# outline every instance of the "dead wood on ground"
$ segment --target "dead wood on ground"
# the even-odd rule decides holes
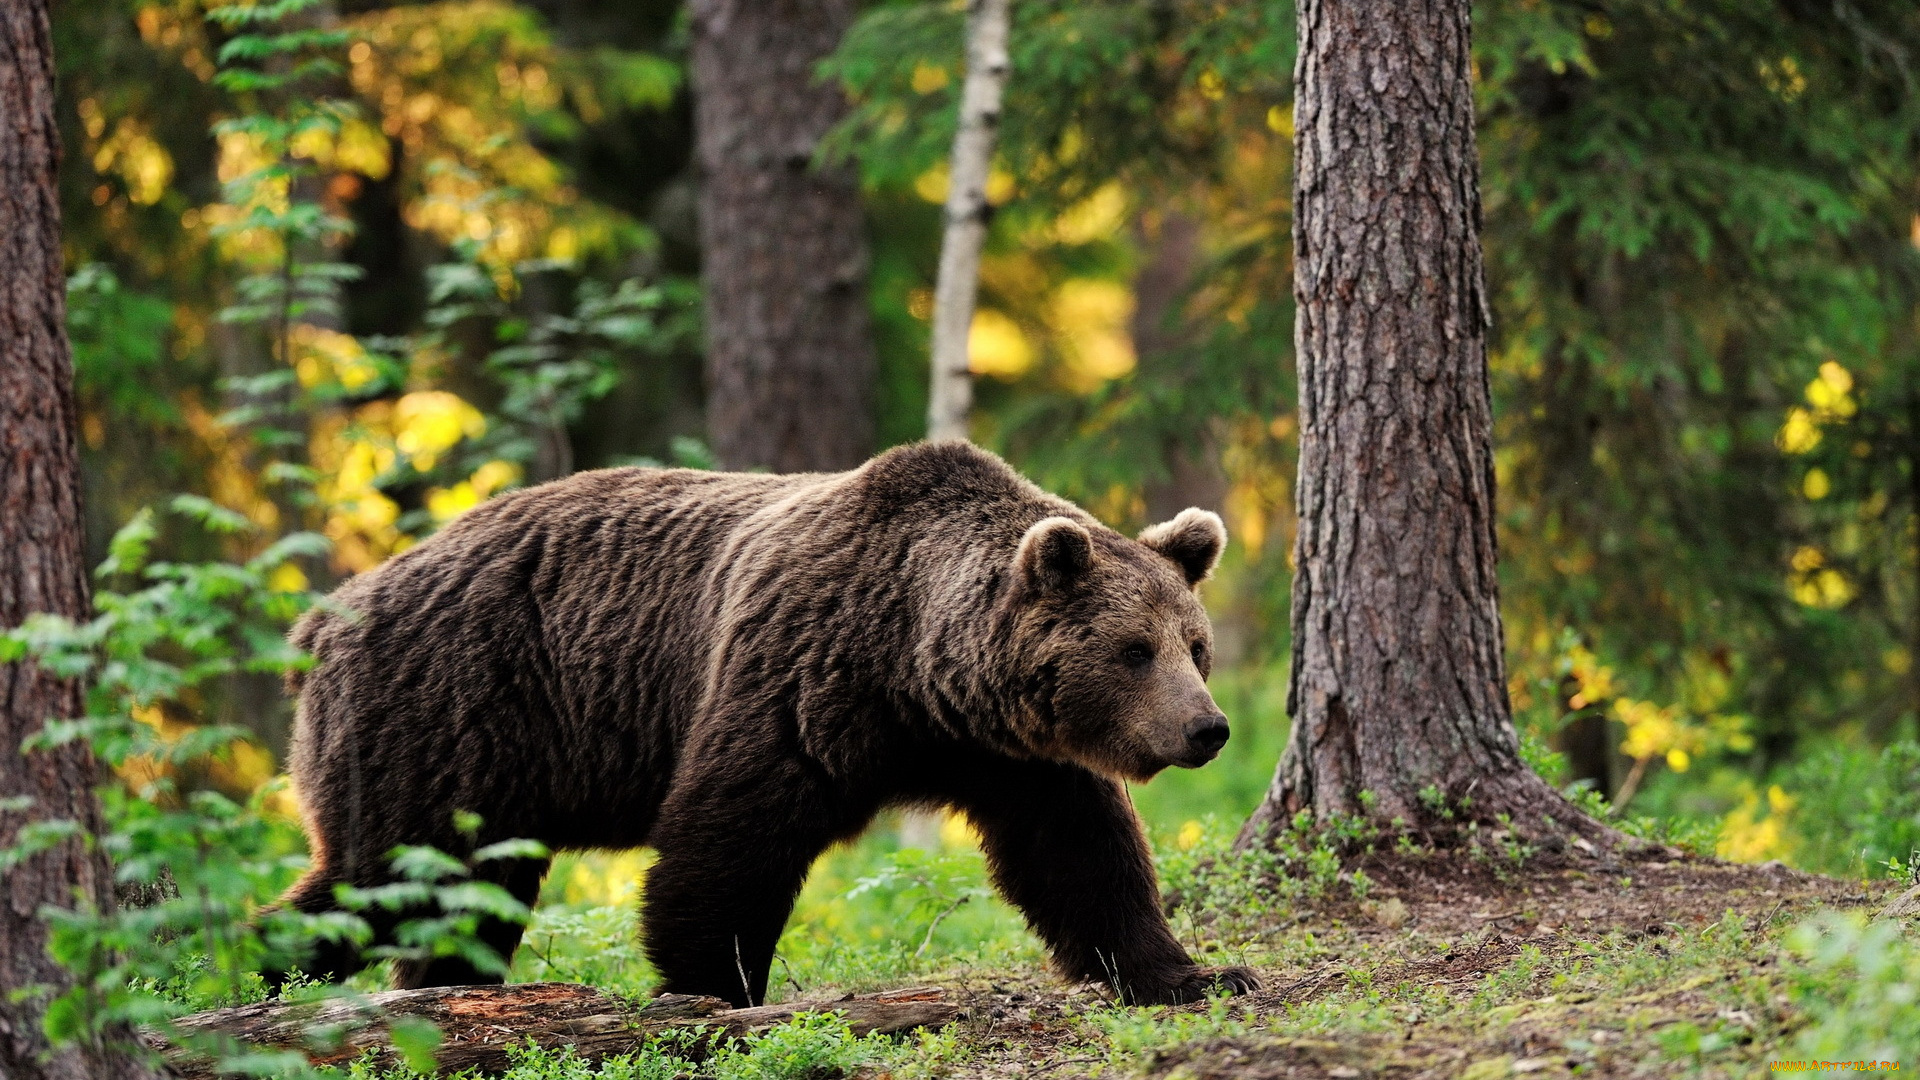
[[[318,1065],[344,1065],[370,1053],[379,1066],[398,1064],[400,1056],[389,1038],[389,1025],[403,1019],[432,1022],[442,1034],[436,1057],[441,1074],[473,1068],[490,1075],[509,1066],[508,1048],[532,1041],[544,1048],[571,1047],[584,1059],[595,1061],[637,1050],[648,1040],[668,1031],[702,1029],[712,1036],[737,1036],[765,1030],[809,1011],[842,1013],[855,1034],[888,1033],[944,1024],[959,1017],[963,1008],[943,1001],[938,988],[913,988],[827,1001],[803,1001],[732,1010],[722,999],[668,994],[643,1004],[615,998],[589,986],[552,982],[496,986],[441,987],[301,1002],[274,1001],[195,1014],[175,1022],[182,1036],[222,1036],[263,1049],[301,1049]],[[210,1080],[217,1075],[212,1061],[151,1032],[143,1038],[162,1053],[175,1073],[187,1080]]]

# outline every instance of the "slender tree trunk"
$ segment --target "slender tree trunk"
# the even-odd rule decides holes
[[[30,612],[50,612],[83,620],[89,610],[70,351],[64,330],[65,308],[56,171],[59,155],[47,0],[11,0],[0,6],[0,268],[0,469],[0,627],[17,627]],[[8,870],[0,910],[0,1075],[13,1080],[58,1080],[152,1075],[136,1061],[113,1049],[75,1046],[51,1054],[41,1027],[41,996],[14,996],[29,987],[64,987],[68,975],[47,955],[43,905],[111,904],[111,875],[103,853],[72,840]],[[93,760],[82,745],[23,756],[19,744],[51,717],[78,716],[83,707],[79,683],[53,678],[30,662],[0,664],[0,799],[31,799],[25,809],[0,809],[0,848],[14,844],[21,826],[33,820],[66,819],[97,827]]]
[[[1469,0],[1301,0],[1296,80],[1295,279],[1301,437],[1291,687],[1292,738],[1267,796],[1241,841],[1301,810],[1434,824],[1439,807],[1480,820],[1511,813],[1516,830],[1536,836],[1600,831],[1521,762],[1507,697],[1496,573],[1494,483],[1470,47]]]
[[[931,379],[927,436],[932,439],[968,439],[972,389],[969,354],[969,338],[977,294],[979,265],[991,211],[986,192],[1009,64],[1010,0],[970,0],[967,36],[967,71],[962,91],[957,129],[951,154],[944,234],[934,296]]]
[[[815,168],[816,143],[844,113],[840,88],[815,80],[815,65],[836,47],[857,11],[856,0],[694,0],[692,58],[697,158],[703,175],[699,209],[704,268],[709,427],[715,453],[725,467],[797,471],[841,469],[860,463],[874,448],[873,384],[876,364],[868,310],[866,225],[856,178],[851,167]]]
[[[1909,493],[1909,520],[1913,523],[1908,533],[1915,537],[1912,611],[1908,631],[1909,638],[1908,669],[1910,688],[1908,705],[1914,716],[1914,729],[1909,737],[1920,738],[1920,386],[1910,385],[1907,394],[1907,461]]]

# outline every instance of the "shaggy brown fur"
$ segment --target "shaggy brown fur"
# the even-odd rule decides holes
[[[1237,992],[1255,985],[1250,972],[1199,969],[1167,928],[1147,848],[1120,779],[1211,760],[1228,727],[1202,682],[1210,663],[1210,629],[1192,588],[1211,571],[1226,537],[1217,516],[1193,509],[1131,541],[1022,479],[995,456],[960,442],[897,448],[848,473],[782,476],[643,469],[595,471],[495,499],[334,594],[333,607],[309,614],[292,636],[319,661],[304,681],[292,765],[314,842],[315,866],[286,899],[305,912],[331,909],[335,884],[382,882],[389,849],[404,843],[471,851],[451,815],[469,809],[485,819],[478,841],[532,837],[554,848],[656,848],[644,894],[645,941],[668,991],[709,994],[741,1004],[762,999],[775,943],[812,862],[829,844],[856,836],[884,806],[951,806],[979,830],[996,884],[1046,942],[1062,975],[1109,981],[1135,1002],[1190,1001],[1217,983]],[[479,981],[464,961],[402,965],[404,987]],[[545,864],[527,861],[490,873],[523,901],[534,899]],[[353,971],[360,955],[338,946],[310,965],[329,978]],[[484,936],[510,956],[520,929],[494,923]]]

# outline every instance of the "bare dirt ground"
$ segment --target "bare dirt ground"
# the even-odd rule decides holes
[[[1129,1075],[1206,1080],[1215,1078],[1597,1076],[1751,1076],[1783,1055],[1800,1023],[1780,963],[1782,933],[1816,907],[1851,908],[1884,902],[1886,889],[1806,874],[1778,865],[1750,866],[1689,857],[1657,847],[1622,856],[1535,857],[1516,869],[1452,854],[1370,855],[1359,863],[1374,884],[1365,897],[1303,902],[1236,949],[1210,949],[1213,962],[1252,962],[1265,982],[1260,992],[1227,1002],[1160,1010],[1118,1010],[1090,988],[1064,989],[1041,974],[990,976],[952,992],[951,999],[968,1005],[949,1075],[967,1077]]]

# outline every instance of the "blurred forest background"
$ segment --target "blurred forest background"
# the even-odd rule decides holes
[[[1515,708],[1535,767],[1728,857],[1872,876],[1920,848],[1920,70],[1920,12],[1903,2],[1486,0],[1474,12],[1506,627]],[[204,495],[261,527],[243,539],[166,531],[162,546],[182,557],[244,556],[299,528],[325,533],[332,550],[276,570],[276,589],[322,589],[380,562],[492,493],[581,469],[632,463],[763,466],[714,423],[703,346],[738,329],[705,325],[695,16],[673,0],[334,0],[296,12],[270,58],[239,56],[200,0],[99,0],[54,7],[65,166],[62,195],[93,563],[137,510],[178,491]],[[1199,505],[1222,510],[1234,541],[1207,594],[1225,662],[1215,682],[1237,732],[1221,763],[1138,789],[1149,823],[1182,836],[1207,814],[1237,824],[1261,797],[1284,743],[1293,449],[1290,255],[1292,5],[1181,0],[1019,1],[972,351],[975,439],[1123,530]],[[963,47],[964,4],[914,1],[844,5],[848,30],[812,71],[843,105],[825,138],[794,149],[796,168],[856,179],[864,226],[848,266],[794,266],[863,289],[872,357],[852,395],[871,413],[842,431],[859,456],[922,436],[926,414],[929,320]],[[291,714],[274,678],[237,675],[142,717],[167,732],[210,718],[246,726],[258,741],[193,781],[243,795],[279,773]],[[585,866],[577,885],[618,901],[630,885]]]

